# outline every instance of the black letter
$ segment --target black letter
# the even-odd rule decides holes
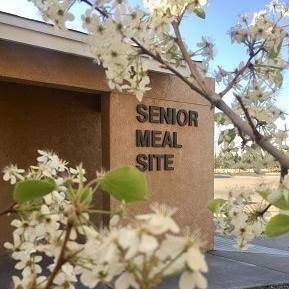
[[[173,139],[174,147],[177,148],[182,148],[182,145],[178,144],[178,137],[177,132],[173,132]]]
[[[161,171],[161,160],[164,156],[160,154],[155,154],[154,156],[156,160],[156,169],[157,171]]]
[[[136,167],[141,171],[146,171],[148,166],[147,165],[147,161],[146,163],[147,157],[147,156],[143,154],[139,154],[138,156],[137,154],[136,160],[137,164]]]
[[[171,133],[168,131],[166,131],[164,135],[162,146],[162,147],[166,147],[168,145],[169,147],[173,147],[173,140],[171,136]]]
[[[160,123],[159,114],[160,116],[160,107],[154,106],[149,106],[149,122],[152,123]],[[154,118],[157,117],[157,119]]]
[[[160,143],[156,143],[159,142],[161,141],[161,137],[159,136],[163,133],[160,131],[151,131],[152,136],[152,140],[151,141],[152,147],[162,147],[162,144]]]
[[[136,110],[139,115],[136,116],[136,119],[140,122],[142,123],[147,121],[148,119],[148,115],[147,111],[148,109],[146,105],[142,104],[138,104],[136,108]]]
[[[175,125],[177,120],[176,111],[176,110],[174,107],[172,110],[172,120],[171,124]]]
[[[171,108],[166,108],[166,109],[162,107],[160,109],[160,122],[162,125],[165,121],[167,125],[168,124],[172,124],[173,114],[173,109]]]
[[[153,154],[149,154],[148,157],[148,169],[149,171],[153,171],[153,170],[154,164],[153,166],[154,155]]]
[[[186,110],[181,109],[181,110],[178,111],[177,116],[177,121],[180,126],[185,126],[188,122],[188,114]],[[181,119],[182,113],[184,117],[183,116],[183,120]]]
[[[198,127],[198,112],[194,111],[189,111],[189,126],[192,126],[193,121],[194,122],[194,126],[197,127]]]
[[[174,170],[173,164],[174,162],[173,157],[174,159],[174,155],[164,155],[164,170],[167,171]],[[170,166],[171,165],[173,166]]]
[[[150,147],[151,141],[151,132],[148,130],[143,131],[141,130],[136,130],[136,146],[139,147]]]

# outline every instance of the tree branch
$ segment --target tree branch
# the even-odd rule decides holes
[[[254,124],[252,119],[247,108],[246,108],[242,99],[239,95],[235,95],[235,96],[239,103],[244,113],[247,120],[253,131],[255,135],[256,139],[260,138],[260,136],[261,136],[259,132]]]
[[[220,95],[214,92],[210,94],[201,90],[193,84],[183,75],[177,70],[165,61],[159,56],[156,56],[136,41],[134,41],[143,51],[146,54],[165,66],[168,70],[172,72],[179,78],[183,81],[193,90],[210,102],[214,106],[221,110],[231,120],[235,127],[243,133],[243,136],[246,135],[250,138],[251,141],[255,141],[262,149],[266,151],[274,157],[280,164],[284,169],[289,169],[289,157],[280,150],[273,146],[268,139],[263,136],[262,134],[258,133],[258,137],[256,137],[255,132],[249,124],[249,123],[242,120],[240,116],[235,113],[223,100]]]
[[[266,212],[271,208],[272,204],[268,204],[261,212],[259,212],[258,216],[261,217],[263,217]]]
[[[141,49],[143,53],[149,56],[164,66],[164,68],[165,68],[170,71],[178,77],[194,90],[196,92],[200,94],[204,97],[209,101],[209,98],[207,98],[206,94],[196,86],[183,75],[175,68],[161,57],[159,54],[157,55],[154,54],[147,49],[137,40],[134,38],[130,39]]]
[[[73,227],[73,223],[70,221],[68,221],[66,232],[64,238],[59,256],[55,266],[52,272],[49,277],[45,287],[44,289],[50,289],[50,288],[52,285],[54,280],[58,273],[61,269],[62,265],[66,263],[68,259],[66,258],[65,253],[67,244],[69,240],[70,235]]]
[[[209,94],[209,95],[213,93],[212,89],[208,86],[204,78],[199,71],[196,62],[194,62],[190,56],[189,52],[188,52],[184,43],[182,39],[181,34],[179,28],[179,23],[173,20],[172,25],[176,37],[176,41],[179,47],[185,61],[188,65],[190,70],[191,75],[195,78],[197,83],[201,89],[205,94]]]
[[[160,55],[156,55],[148,50],[136,38],[130,38],[141,50],[145,54],[151,57],[163,65],[170,71],[187,84],[190,88],[208,101],[213,106],[221,110],[231,121],[235,127],[243,133],[243,137],[246,134],[251,140],[256,142],[261,148],[273,156],[280,164],[285,169],[289,169],[289,157],[272,145],[269,140],[260,134],[257,139],[254,131],[251,126],[238,115],[223,101],[222,97],[214,91],[207,85],[205,77],[202,76],[195,62],[191,58],[182,39],[178,22],[174,21],[172,24],[176,37],[176,41],[179,47],[184,59],[188,66],[192,76],[196,79],[197,86],[187,79],[187,77],[183,75],[175,68],[164,60]],[[111,17],[106,12],[99,8],[96,8],[98,12],[105,17]],[[87,0],[81,0],[83,1],[92,6]]]
[[[11,213],[15,213],[16,212],[15,207],[17,204],[15,201],[14,203],[13,203],[7,208],[0,212],[0,216],[3,216]]]
[[[234,86],[238,81],[239,77],[243,75],[246,70],[250,67],[252,59],[259,54],[262,50],[262,45],[257,51],[250,55],[250,56],[246,64],[239,70],[238,71],[235,76],[225,89],[221,92],[220,91],[219,95],[221,98],[227,94]]]
[[[282,184],[286,175],[288,175],[288,168],[284,167],[281,166],[280,179],[280,183]]]

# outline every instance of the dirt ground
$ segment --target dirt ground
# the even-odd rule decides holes
[[[252,189],[260,184],[264,183],[267,184],[271,185],[275,187],[278,185],[279,180],[279,176],[277,174],[275,175],[270,175],[260,176],[256,175],[248,176],[243,176],[221,177],[215,177],[215,197],[223,197],[227,195],[230,190],[240,188],[248,189]]]
[[[268,175],[260,176],[256,175],[248,176],[238,176],[226,177],[216,176],[214,181],[215,187],[215,191],[214,189],[215,194],[214,198],[222,198],[226,199],[230,191],[233,191],[237,189],[252,190],[262,183],[268,184],[273,187],[277,187],[279,182],[279,175],[275,174],[277,175]],[[262,199],[256,194],[253,198],[254,201],[259,201]]]

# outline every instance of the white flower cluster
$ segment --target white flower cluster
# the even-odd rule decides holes
[[[287,203],[289,204],[289,176],[287,175],[282,182],[278,188],[274,188],[274,187],[266,185],[267,184],[262,184],[257,190],[264,198],[274,205],[275,203],[278,207],[278,202],[282,202]],[[280,207],[286,211],[289,211],[286,209],[281,205],[282,206]]]
[[[246,111],[250,116],[250,121],[255,127],[257,131],[269,139],[277,148],[284,150],[288,149],[286,142],[288,138],[288,132],[285,124],[283,131],[280,127],[281,123],[286,121],[285,114],[281,109],[276,106],[274,95],[267,90],[261,82],[257,82],[253,85],[249,85],[241,96],[236,93],[242,101],[242,106],[239,99],[235,99],[231,106],[233,110],[246,121],[248,121]],[[274,159],[263,151],[251,141],[239,135],[239,131],[228,126],[230,123],[227,118],[217,114],[216,120],[221,129],[218,143],[222,145],[221,149],[225,152],[231,153],[232,148],[236,148],[236,152],[240,159],[244,161],[243,165],[247,162],[246,167],[250,169],[260,168],[255,170],[260,172],[260,169],[268,167],[269,162],[274,163]],[[241,167],[241,162],[236,163],[237,167]],[[239,146],[235,144],[242,144]]]
[[[205,5],[208,0],[193,0],[177,1],[173,0],[147,1],[149,11],[136,7],[130,7],[127,1],[103,0],[101,1],[95,1],[94,5],[82,15],[83,28],[87,31],[90,37],[89,45],[96,62],[104,68],[110,89],[116,89],[120,91],[125,91],[136,95],[137,99],[141,101],[145,92],[149,90],[150,80],[148,74],[148,68],[142,55],[152,56],[156,59],[160,58],[164,61],[177,68],[184,62],[173,34],[171,25],[176,16],[181,16],[185,11],[189,12],[193,12]],[[42,12],[45,18],[49,18],[59,27],[63,27],[66,21],[72,19],[71,15],[68,11],[64,9],[66,1],[50,0],[32,0]],[[192,56],[201,56],[204,60],[206,64],[213,58],[213,44],[203,37],[201,42],[197,44],[198,49]]]
[[[60,189],[65,189],[65,187],[61,185],[65,182],[64,176],[69,179],[73,182],[77,182],[81,176],[85,174],[85,170],[78,167],[76,169],[72,168],[68,168],[67,162],[59,158],[58,155],[50,151],[38,150],[38,154],[37,161],[38,161],[37,165],[31,165],[27,171],[18,168],[17,165],[12,165],[8,166],[3,169],[3,181],[9,181],[13,186],[17,182],[25,179],[26,178],[37,179],[54,178],[57,185]]]
[[[172,18],[176,17],[180,17],[185,11],[187,12],[191,12],[198,8],[202,8],[201,7],[206,5],[208,1],[206,0],[144,0],[144,1],[150,9],[150,10],[155,12],[159,15],[169,14],[167,15]]]
[[[254,14],[252,18],[246,15],[242,15],[238,24],[233,27],[230,32],[232,41],[244,45],[248,52],[248,60],[246,63],[242,62],[234,71],[228,71],[219,66],[216,72],[216,80],[233,89],[235,94],[239,96],[248,110],[257,128],[263,126],[273,123],[279,118],[283,116],[282,111],[276,107],[274,95],[277,90],[281,87],[283,80],[283,71],[288,68],[288,60],[283,54],[284,48],[288,45],[289,36],[287,23],[289,18],[288,7],[278,1],[272,1],[268,8],[259,12]],[[245,116],[237,99],[232,107],[237,114]],[[268,134],[272,134],[271,128]]]
[[[39,9],[42,13],[42,16],[46,22],[47,21],[52,20],[56,27],[60,29],[65,29],[65,23],[68,21],[73,21],[74,19],[74,15],[68,12],[69,2],[71,1],[67,0],[27,0],[33,2]]]
[[[39,150],[38,165],[29,167],[27,171],[21,170],[14,166],[5,169],[4,179],[13,183],[33,178],[37,180],[52,178],[57,185],[55,190],[41,199],[17,204],[15,208],[18,218],[14,219],[11,224],[14,228],[12,243],[5,243],[5,247],[12,252],[12,257],[17,262],[15,268],[21,271],[21,276],[13,276],[14,286],[18,289],[48,289],[52,288],[63,289],[74,289],[78,281],[88,288],[93,288],[100,283],[113,282],[116,289],[136,288],[152,288],[168,275],[181,272],[179,284],[180,289],[207,288],[207,281],[203,275],[208,269],[204,256],[200,249],[200,245],[196,239],[190,236],[181,236],[179,227],[172,217],[175,211],[163,205],[153,205],[151,214],[137,215],[131,224],[121,225],[121,214],[117,212],[111,220],[111,226],[105,229],[97,228],[93,222],[91,215],[101,212],[91,206],[87,206],[83,197],[77,198],[77,194],[86,187],[85,183],[84,170],[81,166],[74,168],[68,168],[68,163],[62,160],[55,153]],[[89,183],[95,185],[94,180]]]
[[[265,47],[269,49],[274,48],[274,52],[277,52],[280,44],[281,44],[285,37],[289,37],[287,31],[280,26],[277,25],[273,18],[274,17],[278,18],[277,22],[279,22],[282,17],[288,17],[288,7],[284,6],[282,13],[280,10],[277,14],[276,10],[271,13],[265,9],[258,12],[254,14],[250,22],[249,18],[245,15],[241,15],[239,24],[233,27],[231,31],[232,42],[257,44],[258,41],[265,41]]]
[[[199,48],[200,54],[200,55],[204,57],[204,61],[208,62],[208,61],[213,59],[214,53],[214,46],[212,42],[208,39],[204,37],[202,37],[202,41],[197,43],[197,47]],[[195,56],[195,53],[194,54]]]
[[[171,217],[173,212],[166,207],[157,205],[153,207],[153,212],[149,214],[136,216],[134,225],[121,226],[118,224],[114,226],[108,231],[101,232],[86,243],[81,254],[80,263],[76,265],[75,271],[80,275],[80,281],[89,288],[93,288],[101,281],[111,282],[116,276],[115,289],[134,288],[142,288],[145,283],[148,288],[153,288],[159,283],[161,279],[175,272],[183,271],[180,279],[179,286],[181,289],[192,288],[206,288],[207,284],[206,280],[202,274],[208,270],[204,256],[201,252],[198,244],[194,239],[187,237],[181,237],[177,235],[180,230],[178,226]]]
[[[225,203],[218,208],[215,214],[215,221],[217,228],[217,232],[224,235],[231,236],[236,240],[236,247],[243,250],[248,248],[248,243],[257,237],[261,236],[264,232],[265,226],[267,222],[269,217],[269,213],[265,209],[266,205],[262,203],[254,204],[252,200],[252,192],[241,190],[237,191],[229,193],[229,199]]]
[[[282,122],[286,121],[285,114],[281,109],[276,106],[275,99],[269,91],[259,84],[255,84],[254,86],[248,88],[248,90],[242,95],[241,99],[243,104],[250,116],[252,122],[258,131],[273,140],[271,141],[282,148],[283,144],[286,140],[287,134],[285,130],[281,131],[276,124],[276,121]],[[245,112],[239,101],[240,100],[235,100],[232,105],[233,110],[239,115],[245,119],[247,119]]]
[[[107,19],[100,18],[98,14],[95,14],[93,9],[89,9],[83,17],[83,27],[90,33],[90,48],[98,64],[102,64],[106,72],[109,87],[120,91],[125,90],[135,94],[137,99],[141,100],[145,92],[149,89],[148,86],[150,82],[149,78],[147,74],[148,69],[142,60],[140,50],[135,47],[130,39],[132,37],[136,37],[135,32],[132,28],[139,26],[139,32],[143,31],[145,25],[141,25],[141,20],[144,14],[140,11],[128,12],[130,11],[125,11],[126,7],[124,2],[115,6],[116,11],[124,13],[124,14],[115,15],[115,19],[111,18]]]

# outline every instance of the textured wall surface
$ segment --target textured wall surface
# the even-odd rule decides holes
[[[94,63],[91,59],[39,48],[0,40],[0,79],[16,82],[32,83],[39,86],[52,86],[72,89],[82,91],[109,91],[103,71],[99,66]]]
[[[90,174],[102,166],[107,169],[128,164],[135,165],[136,155],[140,153],[166,153],[175,155],[175,171],[147,172],[150,194],[150,202],[129,209],[132,214],[147,211],[149,204],[157,201],[178,208],[177,218],[183,228],[188,225],[191,230],[200,230],[208,248],[212,247],[213,228],[212,217],[206,208],[207,201],[213,197],[213,112],[207,102],[188,88],[183,82],[173,75],[157,73],[151,73],[152,89],[145,95],[144,104],[190,110],[196,110],[199,114],[199,127],[183,127],[161,124],[138,123],[136,119],[136,100],[134,96],[109,92],[103,71],[90,59],[4,41],[0,41],[0,80],[13,82],[19,85],[0,82],[0,113],[1,117],[0,128],[0,167],[14,161],[22,167],[28,165],[35,156],[37,147],[56,150],[62,157],[75,163],[82,161]],[[178,141],[183,145],[183,149],[169,148],[137,148],[135,144],[135,129],[165,130],[178,132]],[[10,200],[10,192],[11,188],[1,182],[0,206],[5,207]],[[0,241],[6,238],[7,224],[0,220]],[[102,206],[109,207],[108,199],[103,194],[98,201]],[[102,97],[97,96],[98,91]],[[79,93],[73,91],[86,92]]]
[[[102,163],[100,97],[97,95],[72,92],[60,90],[36,87],[0,82],[0,167],[2,168],[11,163],[17,163],[21,168],[25,168],[35,161],[37,155],[36,151],[40,148],[52,150],[58,153],[61,158],[70,161],[71,165],[76,165],[83,161],[83,166],[87,169],[88,177],[94,176],[96,170],[101,168]],[[0,183],[0,209],[5,208],[11,203],[12,187],[3,181],[1,176]],[[0,243],[9,236],[8,222],[5,217],[0,219]],[[99,203],[103,201],[101,195],[96,201]]]
[[[110,100],[110,153],[111,167],[117,167],[123,164],[135,165],[135,159],[138,154],[174,154],[174,171],[156,171],[146,172],[150,191],[149,202],[145,204],[134,205],[129,208],[129,213],[134,214],[147,211],[149,205],[155,202],[163,203],[178,209],[176,217],[182,228],[188,227],[193,231],[200,231],[203,240],[207,249],[212,248],[213,227],[211,215],[207,209],[207,201],[213,198],[213,112],[208,104],[192,93],[190,99],[188,91],[181,85],[170,88],[172,81],[167,77],[167,90],[158,90],[157,84],[144,100],[145,105],[149,105],[197,111],[199,115],[199,127],[182,127],[175,125],[147,123],[139,123],[136,119],[136,108],[137,102],[133,96],[113,93]],[[182,149],[166,147],[156,148],[136,147],[135,133],[136,129],[147,130],[169,131],[178,133],[178,143],[182,145]],[[158,76],[154,75],[154,82],[164,85],[165,80],[163,76],[159,76],[159,82],[157,80]],[[179,83],[173,79],[175,85]]]

